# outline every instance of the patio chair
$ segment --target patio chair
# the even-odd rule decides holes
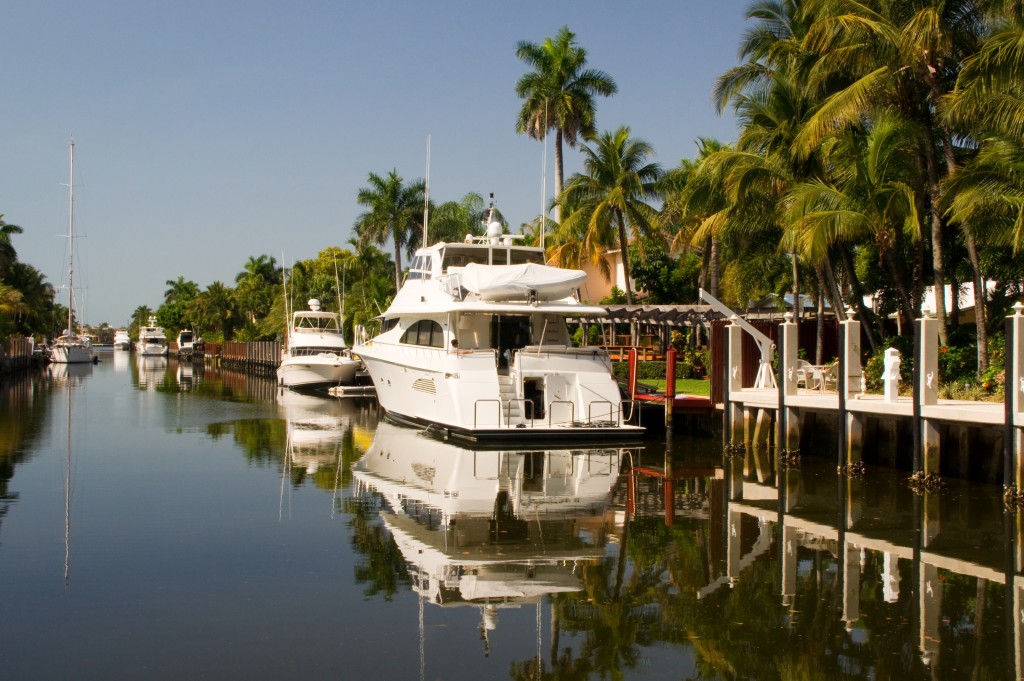
[[[818,384],[820,380],[819,373],[812,364],[807,361],[802,359],[798,359],[796,368],[797,384],[797,388],[814,389],[818,389]]]
[[[838,361],[825,368],[821,375],[822,385],[822,391],[836,391],[838,388],[838,382],[839,364]]]

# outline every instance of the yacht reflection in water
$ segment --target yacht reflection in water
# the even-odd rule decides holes
[[[306,474],[313,475],[322,467],[340,467],[343,440],[349,426],[355,422],[360,410],[354,401],[299,393],[282,389],[277,397],[278,405],[282,408],[287,424],[286,458],[289,468],[304,470]]]
[[[168,364],[167,356],[138,355],[137,360],[138,377],[137,384],[141,390],[154,389],[161,387],[165,384]]]
[[[444,607],[475,606],[481,610],[481,632],[487,653],[488,632],[495,628],[499,609],[541,602],[543,595],[579,591],[583,588],[578,569],[581,564],[598,562],[605,557],[606,529],[605,516],[625,449],[564,449],[497,451],[474,450],[434,439],[420,431],[381,422],[369,450],[352,469],[358,493],[378,492],[386,502],[379,514],[402,554],[420,600]]]

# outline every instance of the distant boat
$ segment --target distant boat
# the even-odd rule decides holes
[[[115,331],[113,342],[113,346],[115,350],[131,350],[131,339],[127,329],[119,329]]]
[[[190,358],[194,352],[195,340],[195,333],[190,329],[183,329],[179,331],[176,340],[177,350],[179,357]]]
[[[311,298],[308,302],[309,310],[294,312],[291,319],[286,346],[277,373],[279,384],[287,388],[313,390],[353,383],[360,365],[359,361],[351,357],[342,334],[340,314],[321,310],[319,300]]]
[[[140,327],[139,334],[139,339],[136,345],[137,351],[141,356],[166,356],[168,353],[168,346],[165,334],[163,328],[158,326],[154,316],[150,316],[148,320],[148,325]]]
[[[51,344],[50,357],[52,362],[65,364],[94,362],[94,358],[91,340],[88,336],[75,332],[75,300],[73,276],[74,272],[74,253],[75,249],[74,236],[75,221],[74,216],[74,144],[72,140],[70,147],[69,212],[69,230],[68,234],[69,252],[69,270],[68,287],[69,295],[67,325],[63,333]]]

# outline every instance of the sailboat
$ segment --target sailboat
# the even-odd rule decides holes
[[[74,216],[74,141],[70,145],[69,213],[69,261],[68,287],[69,295],[67,325],[62,335],[53,342],[51,349],[51,361],[57,363],[88,363],[94,361],[91,339],[86,335],[75,333],[74,326],[75,299],[74,284],[75,221]]]

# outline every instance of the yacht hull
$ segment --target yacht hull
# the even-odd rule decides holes
[[[55,345],[51,350],[51,361],[55,363],[67,364],[86,363],[91,363],[93,360],[93,354],[90,347],[75,346]]]
[[[284,357],[277,371],[278,382],[281,386],[293,389],[315,390],[353,383],[360,363],[352,358],[330,354],[312,356]]]
[[[539,443],[564,441],[583,442],[636,442],[644,436],[645,428],[624,423],[616,411],[618,387],[603,364],[582,353],[570,352],[544,354],[535,358],[519,357],[511,375],[499,375],[493,352],[464,354],[374,344],[360,347],[358,354],[372,376],[378,398],[390,421],[423,428],[466,441],[479,443],[516,441]],[[570,376],[575,384],[564,383],[559,389],[536,398],[536,406],[522,397],[522,376],[554,382],[557,376]],[[544,374],[531,371],[531,360],[543,368]],[[578,414],[576,404],[585,405]]]
[[[166,356],[168,353],[168,347],[166,344],[152,343],[140,341],[137,345],[137,352],[142,356]]]

